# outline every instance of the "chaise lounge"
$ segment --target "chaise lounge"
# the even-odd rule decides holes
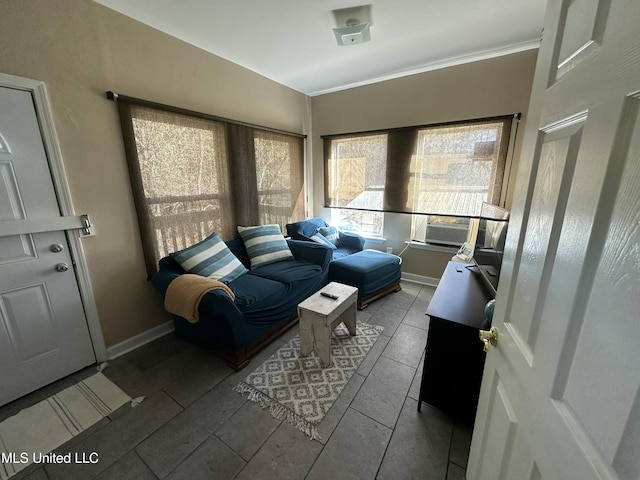
[[[357,304],[359,311],[367,307],[369,303],[390,293],[400,291],[401,265],[400,257],[375,250],[364,249],[365,239],[361,236],[353,233],[341,232],[330,226],[321,218],[317,217],[285,225],[291,238],[325,245],[332,250],[332,260],[329,266],[328,280],[353,286],[358,288],[358,299]]]

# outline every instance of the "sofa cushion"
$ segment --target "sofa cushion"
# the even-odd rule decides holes
[[[359,288],[358,297],[363,298],[401,279],[401,257],[373,250],[363,250],[363,251],[332,261],[329,267],[329,280],[339,282]]]
[[[357,253],[349,249],[343,247],[339,247],[332,251],[332,260],[336,260],[339,259],[346,257],[355,253]]]
[[[244,242],[251,264],[252,269],[262,265],[276,262],[293,257],[288,245],[282,234],[278,225],[267,225],[246,227],[238,226],[237,229]]]
[[[328,247],[332,249],[336,249],[337,248],[335,244],[328,240],[325,236],[318,232],[311,236],[311,240]]]
[[[229,284],[235,295],[234,303],[242,313],[253,312],[259,312],[263,309],[267,309],[271,308],[272,304],[279,302],[286,295],[287,289],[283,283],[270,279],[258,276],[251,273],[249,273],[238,278]]]
[[[287,284],[303,281],[315,278],[322,274],[322,267],[316,264],[297,260],[285,260],[280,262],[264,265],[251,270],[252,275],[261,277]]]
[[[318,233],[322,234],[327,240],[337,247],[339,246],[339,236],[338,231],[335,227],[331,226],[323,227],[318,228]]]
[[[170,254],[187,273],[197,274],[227,283],[233,280],[247,271],[243,264],[237,259],[218,235],[214,233],[196,244],[174,253]]]
[[[318,228],[327,226],[326,222],[321,217],[315,217],[313,218],[292,223],[286,225],[286,229],[289,236],[294,239],[301,240],[308,240],[317,232]]]
[[[366,241],[362,236],[356,233],[339,231],[339,241],[340,247],[350,251],[350,253],[355,253],[363,250]]]

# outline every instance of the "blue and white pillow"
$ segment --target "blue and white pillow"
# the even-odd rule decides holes
[[[322,234],[327,240],[337,247],[339,246],[339,235],[338,231],[335,227],[331,226],[325,227],[318,227],[318,233]]]
[[[187,273],[197,274],[227,283],[248,271],[241,262],[237,259],[218,235],[214,233],[195,245],[194,245],[172,254],[171,255],[182,267]]]
[[[337,247],[323,235],[317,231],[310,239],[324,246],[328,247],[332,249],[336,249]]]
[[[285,239],[281,232],[279,224],[246,227],[238,226],[237,229],[245,245],[251,264],[252,269],[258,266],[293,258],[293,256]]]

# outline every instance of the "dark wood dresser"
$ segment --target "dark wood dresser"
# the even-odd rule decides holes
[[[488,328],[485,318],[484,307],[493,296],[485,286],[475,266],[450,261],[446,268],[426,312],[430,320],[418,406],[419,411],[423,401],[447,412],[456,417],[471,421],[475,417],[485,358],[482,342],[479,338],[479,330]]]

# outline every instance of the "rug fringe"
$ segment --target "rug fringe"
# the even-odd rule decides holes
[[[233,390],[245,396],[248,400],[258,404],[264,410],[268,410],[272,417],[281,420],[286,420],[290,424],[307,435],[312,440],[322,440],[318,432],[316,425],[306,420],[302,417],[254,387],[244,382],[240,382]]]

